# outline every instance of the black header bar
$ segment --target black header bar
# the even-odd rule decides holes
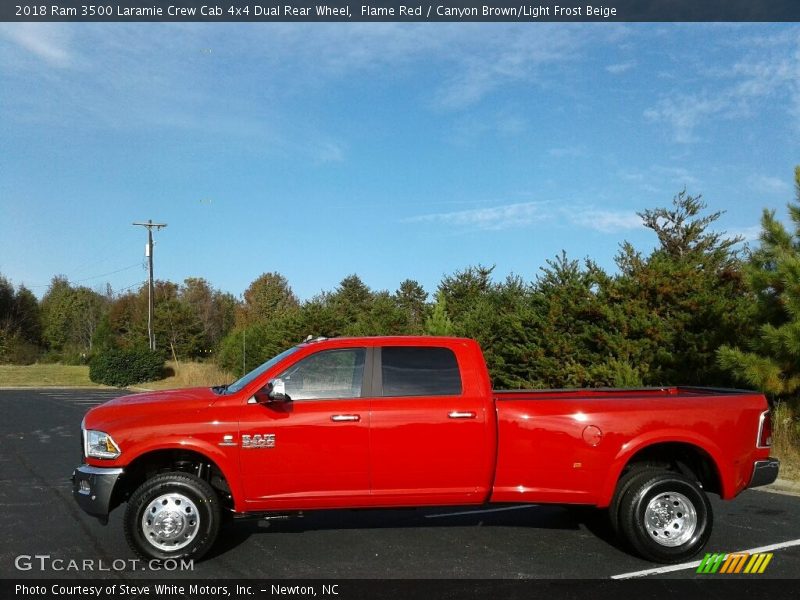
[[[534,2],[523,0],[494,0],[472,1],[444,0],[407,0],[403,2],[379,0],[318,0],[204,0],[1,0],[0,5],[0,21],[17,22],[89,21],[108,22],[181,22],[204,21],[237,22],[554,22],[800,22],[800,0],[597,0],[541,0]]]

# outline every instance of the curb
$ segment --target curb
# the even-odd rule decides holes
[[[111,390],[120,390],[118,391],[130,390],[142,392],[147,392],[156,391],[155,389],[135,386],[131,386],[124,388],[118,388],[111,386],[97,385],[99,386],[80,386],[54,385],[50,386],[46,385],[37,385],[35,386],[0,386],[0,391],[9,390],[9,391],[42,390],[86,390],[90,391]]]
[[[774,483],[756,489],[764,492],[800,496],[800,482],[778,478]]]
[[[61,385],[36,385],[34,386],[0,386],[0,390],[15,390],[19,391],[30,390],[58,390],[62,389],[67,390],[107,390],[120,389],[110,386],[104,386],[100,385],[94,386],[83,386],[79,385],[75,386]]]

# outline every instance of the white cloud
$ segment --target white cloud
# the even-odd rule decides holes
[[[599,40],[618,39],[626,34],[626,28],[618,26],[600,29],[578,25],[566,26],[555,24],[544,24],[537,27],[536,35],[531,35],[530,29],[511,26],[496,25],[478,28],[449,41],[455,42],[443,55],[445,63],[449,63],[450,76],[436,88],[435,102],[439,107],[447,109],[462,109],[477,103],[501,87],[521,83],[541,84],[552,76],[554,65],[573,63],[582,58],[587,48]]]
[[[761,227],[757,225],[753,226],[732,228],[725,230],[725,234],[727,238],[741,237],[744,243],[758,241],[761,231]]]
[[[667,124],[671,128],[674,141],[685,144],[698,141],[700,137],[696,132],[703,124],[715,118],[731,119],[754,115],[760,110],[784,107],[788,107],[788,113],[795,118],[795,126],[800,126],[800,34],[794,32],[777,37],[767,45],[762,38],[743,39],[736,43],[736,50],[744,51],[745,55],[720,68],[700,67],[700,74],[706,83],[704,87],[695,93],[681,93],[669,96],[663,96],[651,107],[644,111],[644,117],[653,122]]]
[[[651,169],[654,174],[668,183],[673,186],[687,186],[699,184],[699,180],[690,171],[683,167],[668,166],[658,165],[654,165]]]
[[[442,224],[469,229],[492,230],[500,230],[527,226],[540,221],[546,220],[552,217],[552,209],[546,202],[527,202],[510,204],[492,207],[422,215],[406,219],[406,222]]]
[[[483,230],[493,231],[522,228],[546,221],[560,222],[604,233],[613,233],[642,227],[641,220],[633,211],[599,209],[579,204],[558,204],[550,202],[524,202],[491,207],[421,215],[405,219],[406,223],[424,223],[445,225],[466,230]]]
[[[754,175],[748,178],[748,183],[752,189],[759,193],[774,194],[784,194],[789,192],[791,188],[788,182],[783,179],[776,177],[761,175]]]
[[[615,75],[622,74],[632,69],[637,65],[636,61],[628,61],[628,62],[612,64],[606,66],[605,69],[608,73]]]
[[[634,211],[613,211],[605,210],[589,209],[584,211],[578,210],[570,215],[570,219],[574,224],[603,233],[614,233],[627,230],[637,229],[642,227],[642,220]]]
[[[707,118],[718,114],[729,106],[729,102],[721,97],[703,97],[691,95],[683,95],[674,97],[664,98],[657,103],[655,107],[645,110],[644,115],[646,119],[657,122],[665,122],[672,127],[674,141],[681,143],[688,143],[698,141],[695,131],[699,124]]]
[[[316,160],[321,163],[332,163],[343,162],[345,159],[345,150],[342,144],[329,140],[318,143],[312,150],[312,153]]]
[[[0,36],[10,41],[36,58],[52,66],[59,67],[65,67],[71,65],[72,57],[69,47],[69,29],[58,23],[5,23],[0,25]]]
[[[666,165],[653,165],[641,170],[633,170],[623,169],[618,172],[618,178],[649,194],[665,196],[665,200],[684,188],[698,189],[702,187],[702,181],[685,167]]]
[[[367,78],[377,94],[412,80],[422,64],[433,69],[430,84],[409,101],[438,111],[469,108],[508,84],[536,85],[560,77],[553,65],[577,60],[598,40],[617,39],[624,27],[613,25],[602,28],[545,24],[532,36],[529,28],[510,24],[438,24],[434,31],[429,24],[383,23],[331,24],[204,24],[200,23],[12,24],[0,28],[0,74],[13,73],[16,90],[35,89],[36,94],[7,94],[0,102],[9,118],[47,127],[67,122],[87,130],[144,131],[186,130],[237,139],[241,151],[308,157],[319,164],[344,161],[350,142],[346,134],[333,134],[329,120],[307,122],[301,115],[323,101],[330,88],[346,89]],[[528,121],[517,107],[499,107],[490,118],[488,133],[507,137],[519,135],[528,130]],[[474,115],[463,113],[464,121],[475,121]]]

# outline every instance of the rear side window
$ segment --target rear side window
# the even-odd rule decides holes
[[[421,396],[460,395],[462,390],[461,379],[455,354],[449,348],[423,347],[383,347],[381,351],[383,396]]]

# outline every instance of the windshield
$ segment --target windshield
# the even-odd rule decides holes
[[[225,388],[225,393],[234,393],[240,390],[280,361],[297,351],[298,347],[295,346],[272,358],[257,367],[236,381]]]

